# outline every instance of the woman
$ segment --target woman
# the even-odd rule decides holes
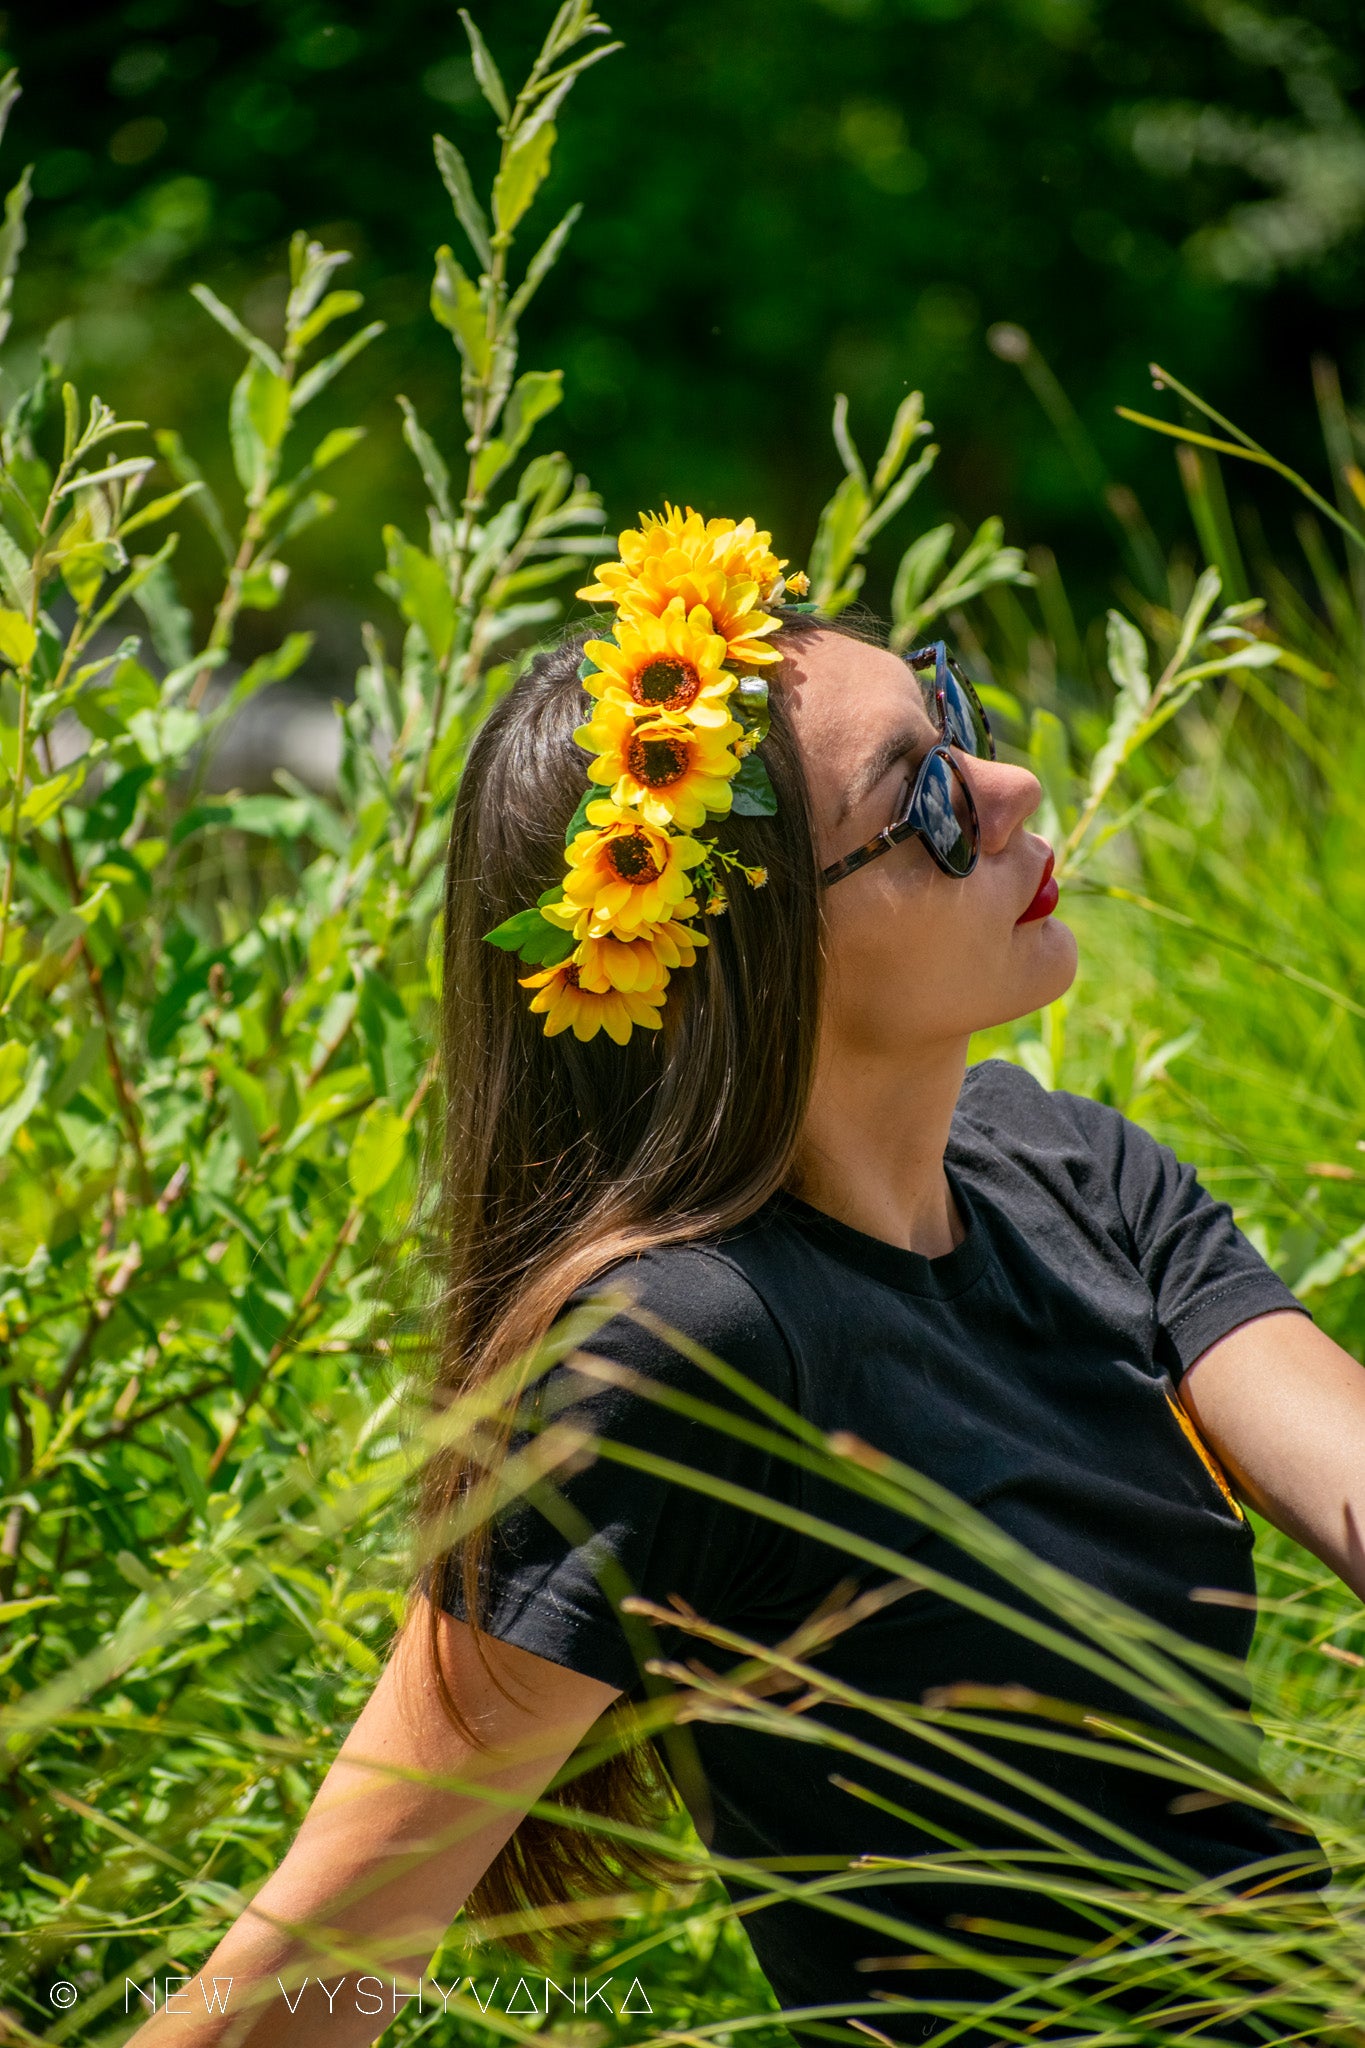
[[[1034,1739],[1058,1701],[1141,1721],[1123,1674],[932,1505],[952,1495],[1029,1553],[1186,1640],[1212,1700],[1239,1703],[1255,1582],[1238,1492],[1365,1594],[1365,1382],[1182,1163],[1129,1120],[995,1059],[967,1068],[971,1035],[1059,998],[1076,975],[1075,938],[1055,917],[1050,848],[1026,827],[1042,792],[1028,769],[997,760],[981,708],[938,648],[918,671],[882,647],[787,604],[763,534],[672,514],[631,536],[590,593],[618,607],[611,640],[579,635],[532,661],[480,730],[464,772],[450,842],[445,946],[447,1324],[436,1406],[505,1384],[563,1309],[614,1289],[633,1304],[590,1327],[597,1377],[567,1358],[541,1379],[535,1405],[460,1430],[429,1471],[422,1507],[432,1556],[391,1659],[284,1860],[199,1974],[143,2032],[217,2041],[254,1991],[253,2043],[368,2043],[403,2004],[351,1996],[360,1968],[416,1978],[462,1903],[578,1928],[649,1852],[524,1814],[605,1714],[723,1674],[742,1657],[648,1611],[652,1606],[772,1648],[823,1616],[796,1652],[832,1689],[815,1701],[776,1668],[751,1696],[794,1707],[785,1741],[739,1712],[659,1726],[659,1751],[737,1899],[759,1896],[730,1860],[764,1858],[790,1890],[745,1923],[784,2010],[863,2003],[863,2029],[911,2041],[979,2012],[968,2042],[1051,2037],[1045,2010],[990,2017],[1019,1979],[971,1957],[1057,1955],[1100,1934],[1050,1901],[1047,1868],[1137,1869],[1136,1882],[1322,1884],[1318,1846],[1241,1801],[1178,1797],[1190,1782]],[[781,1411],[887,1452],[943,1489],[920,1513],[782,1455]],[[963,1685],[1035,1707],[945,1754],[932,1714],[899,1728],[833,1697],[839,1688],[933,1707]],[[628,1828],[656,1818],[654,1751],[640,1746],[565,1774],[564,1800]],[[625,1457],[556,1454],[551,1479],[487,1524],[505,1447],[529,1450],[565,1411]],[[861,1854],[920,1859],[907,1885],[885,1870],[802,1902],[789,1887]],[[620,905],[626,868],[592,868],[613,833],[624,833],[653,889],[646,921]],[[675,809],[650,812],[684,739],[697,772]],[[806,1719],[878,1748],[882,1760],[802,1745]],[[671,1329],[738,1371],[728,1388],[662,1333]],[[1210,1725],[1194,1711],[1144,1717],[1187,1738]],[[232,2012],[206,2016],[204,1985],[232,1977]],[[305,1920],[334,1930],[327,1961],[296,1930]],[[488,1797],[431,1788],[430,1776],[479,1782]]]

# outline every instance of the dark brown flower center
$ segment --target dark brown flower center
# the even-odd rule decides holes
[[[571,959],[564,963],[562,972],[565,985],[576,988],[580,987],[580,973],[578,963]]]
[[[636,736],[628,744],[626,757],[629,770],[636,780],[649,787],[663,787],[675,782],[686,774],[690,758],[690,745],[680,736],[640,738]]]
[[[606,857],[620,879],[628,883],[635,884],[654,879],[660,871],[654,858],[653,849],[646,833],[635,831],[615,837],[607,848]]]
[[[636,701],[649,706],[672,710],[683,709],[693,701],[700,688],[700,678],[691,664],[672,659],[655,659],[637,671],[631,679],[630,690]]]

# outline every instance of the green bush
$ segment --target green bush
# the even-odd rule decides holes
[[[309,645],[298,633],[243,667],[231,658],[242,615],[278,603],[295,537],[331,512],[355,433],[309,434],[309,406],[374,337],[355,294],[332,282],[346,255],[295,236],[283,346],[276,348],[202,288],[199,302],[245,352],[227,423],[241,504],[219,506],[172,426],[121,421],[64,382],[49,356],[5,412],[0,459],[0,1348],[8,1412],[0,1441],[3,1770],[14,1817],[0,1878],[10,1964],[3,2016],[16,2041],[124,2029],[124,1982],[196,1967],[282,1852],[381,1665],[412,1568],[404,1505],[424,1440],[411,1406],[432,1253],[420,1171],[432,1115],[443,833],[470,735],[602,544],[603,508],[563,453],[525,453],[561,393],[558,370],[518,370],[519,329],[574,223],[571,210],[524,264],[513,260],[576,75],[608,51],[583,0],[565,0],[526,87],[512,99],[474,28],[470,40],[502,149],[487,211],[451,143],[435,143],[464,252],[439,251],[431,307],[458,352],[467,443],[443,456],[402,397],[402,431],[431,497],[425,536],[383,528],[387,617],[367,628],[333,801],[282,773],[274,794],[209,792],[214,744],[253,693],[296,672]],[[1360,1224],[1365,835],[1361,615],[1317,525],[1303,529],[1321,604],[1268,564],[1273,625],[1254,599],[1218,605],[1241,573],[1207,446],[1184,469],[1210,566],[1172,557],[1168,597],[1107,621],[1107,674],[1091,674],[1058,579],[1038,587],[993,520],[954,556],[952,527],[935,525],[902,548],[892,608],[897,646],[946,617],[1015,756],[1034,765],[1082,945],[1082,976],[1063,1002],[982,1042],[1055,1083],[1096,1092],[1176,1142],[1343,1343],[1365,1336],[1365,1227]],[[1329,1831],[1345,1894],[1360,1881],[1358,1609],[1327,1572],[1273,1537],[1257,1672],[1282,1786]],[[652,2015],[616,2023],[625,2038],[772,2011],[737,1921],[703,1865],[675,1894],[645,1897],[595,1969],[638,1972]],[[870,542],[904,510],[937,454],[915,393],[870,471],[834,409],[842,476],[810,551],[814,594],[832,614],[856,596]],[[179,522],[196,517],[222,552],[222,595],[208,621],[190,616],[173,580]],[[1349,1930],[1321,1931],[1321,2000],[1365,2021]],[[0,324],[23,240],[24,180],[0,236]],[[1242,1964],[1275,1981],[1275,1930],[1241,1928]],[[1214,1973],[1217,1936],[1186,1912],[1187,1969]],[[486,2027],[467,1998],[440,2024],[456,2037]]]

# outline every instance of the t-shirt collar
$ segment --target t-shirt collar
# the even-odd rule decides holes
[[[945,1159],[944,1170],[967,1232],[961,1242],[948,1252],[934,1259],[869,1235],[820,1210],[783,1188],[773,1198],[774,1207],[804,1234],[846,1264],[902,1292],[924,1298],[946,1300],[961,1294],[979,1278],[988,1260],[987,1235],[981,1219],[959,1177]]]

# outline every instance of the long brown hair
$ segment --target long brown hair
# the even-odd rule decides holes
[[[593,708],[577,674],[590,627],[535,655],[477,732],[462,774],[450,835],[445,896],[443,1045],[442,1324],[432,1406],[441,1411],[539,1344],[573,1293],[619,1259],[658,1245],[707,1237],[745,1220],[785,1181],[793,1159],[813,1077],[822,965],[818,869],[806,781],[780,683],[771,688],[771,727],[761,753],[778,799],[775,817],[731,816],[713,826],[717,842],[768,872],[761,889],[735,880],[726,913],[705,919],[709,940],[691,969],[674,972],[659,1031],[636,1029],[624,1047],[602,1034],[581,1043],[569,1031],[547,1038],[516,977],[531,971],[482,936],[562,877],[565,827],[587,785],[587,757],[571,737]],[[672,1871],[659,1855],[574,1828],[572,1810],[647,1826],[669,1798],[665,1767],[653,1744],[626,1737],[626,1747],[554,1789],[567,1823],[526,1816],[468,1898],[476,1919],[550,1912],[569,1939],[588,1936],[593,1923],[566,1918],[565,1906],[621,1892],[623,1877],[657,1882]],[[437,1697],[464,1739],[478,1741],[449,1688],[440,1654],[440,1608],[457,1582],[486,1667],[478,1614],[491,1532],[486,1518],[432,1563],[427,1644]],[[488,1435],[444,1447],[430,1459],[419,1483],[418,1526],[440,1525],[489,1476],[511,1433],[511,1413]],[[535,1964],[549,1944],[533,1932],[502,1934],[505,1945]],[[831,623],[783,611],[785,643]],[[871,639],[863,621],[847,618],[835,630]],[[622,1700],[610,1711],[627,1731],[631,1709]]]

